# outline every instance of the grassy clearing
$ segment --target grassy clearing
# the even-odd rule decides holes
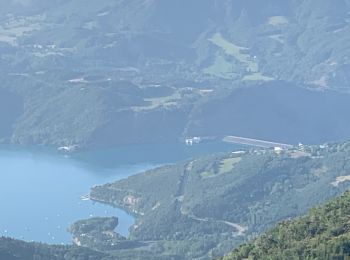
[[[16,37],[12,37],[8,35],[4,35],[2,31],[0,29],[0,42],[4,42],[7,43],[11,45],[15,45],[16,39]]]
[[[224,57],[218,54],[215,58],[214,64],[204,70],[204,73],[216,76],[227,79],[232,79],[238,77],[242,70],[242,66],[247,71],[247,75],[242,79],[245,80],[268,81],[274,79],[263,75],[259,70],[259,66],[254,57],[247,53],[249,49],[245,47],[238,46],[233,43],[226,40],[220,33],[216,33],[213,37],[209,39],[210,42],[219,47],[224,51],[226,55],[233,57],[240,63],[242,64],[240,68],[236,68],[237,64],[227,61]]]
[[[240,157],[234,157],[236,158],[231,158],[225,159],[221,161],[219,170],[219,174],[223,174],[232,171],[235,165],[241,161],[243,159]]]
[[[209,67],[205,69],[204,68],[204,73],[216,76],[227,79],[231,79],[235,77],[236,73],[234,73],[234,65],[225,60],[225,58],[221,56],[217,55],[219,56],[216,56],[214,64]]]
[[[287,18],[283,16],[271,16],[273,17],[269,17],[268,22],[269,25],[277,26],[280,25],[288,24],[289,22]]]
[[[200,174],[203,179],[210,178],[211,177],[215,177],[216,175],[212,172],[207,171],[205,172],[204,172]]]
[[[214,171],[206,171],[201,173],[201,176],[203,179],[215,177],[219,176],[223,174],[231,172],[234,169],[235,165],[239,163],[242,159],[241,157],[234,157],[236,158],[231,158],[223,159],[219,164],[219,168],[217,172],[213,170]]]
[[[279,42],[282,44],[286,43],[285,42],[284,38],[282,34],[274,34],[276,35],[271,35],[268,37]]]
[[[262,73],[258,72],[256,73],[252,73],[254,74],[247,75],[243,77],[243,81],[270,81],[274,80],[274,78],[266,76],[265,77]]]
[[[220,33],[216,33],[213,37],[208,40],[224,50],[226,54],[234,57],[238,60],[244,63],[247,63],[250,56],[249,54],[241,53],[241,51],[248,50],[247,48],[238,46],[224,39]]]
[[[145,98],[144,101],[146,101],[148,104],[144,106],[140,106],[134,107],[133,108],[134,111],[138,112],[146,110],[150,110],[155,109],[159,107],[164,107],[175,106],[179,103],[177,101],[181,99],[181,94],[178,92],[176,92],[172,95],[163,97],[149,98]]]
[[[6,24],[2,26],[0,24],[0,42],[5,42],[11,45],[16,45],[16,40],[20,37],[35,30],[39,30],[41,27],[39,23],[41,18],[40,19],[40,16],[35,17],[36,16],[33,17],[17,19],[13,19],[6,21]]]
[[[257,72],[259,68],[258,69],[258,65],[250,55],[244,52],[248,51],[249,49],[245,47],[241,47],[230,42],[223,38],[223,37],[220,33],[216,33],[213,37],[208,40],[224,50],[227,55],[232,56],[236,59],[242,63],[244,63],[248,70],[252,72]]]

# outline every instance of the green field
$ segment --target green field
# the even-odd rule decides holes
[[[233,58],[238,62],[234,63],[228,60],[228,57],[222,56],[221,54],[217,53],[213,64],[205,69],[204,68],[204,73],[216,76],[227,79],[239,78],[244,73],[246,74],[242,80],[261,81],[268,81],[273,79],[263,75],[259,70],[259,66],[256,60],[256,57],[252,57],[249,53],[249,48],[239,46],[225,39],[220,33],[216,33],[213,37],[209,39],[210,42],[218,47],[223,50],[225,55]]]
[[[271,16],[273,17],[269,17],[268,24],[275,26],[282,25],[290,23],[289,22],[287,18],[283,16]]]
[[[243,159],[240,157],[236,157],[234,158],[230,158],[224,159],[222,160],[220,165],[219,174],[223,174],[232,171],[236,164],[240,162]]]

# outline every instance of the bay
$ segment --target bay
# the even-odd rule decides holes
[[[91,187],[122,179],[127,177],[164,164],[168,164],[211,153],[228,151],[237,149],[237,146],[220,142],[209,142],[191,146],[186,146],[180,143],[172,144],[164,144],[132,145],[110,149],[84,151],[71,154],[61,154],[52,149],[34,147],[0,146],[0,236],[7,236],[28,241],[36,241],[54,244],[70,244],[72,239],[66,228],[79,219],[94,217],[118,216],[119,220],[117,232],[128,237],[128,229],[134,222],[134,217],[121,210],[105,205],[88,201],[81,200],[81,196],[88,194]]]

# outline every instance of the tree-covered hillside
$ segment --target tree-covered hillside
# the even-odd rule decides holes
[[[333,259],[344,260],[350,258],[350,232],[349,228],[350,218],[350,193],[348,190],[344,195],[329,202],[324,206],[310,210],[306,216],[290,221],[286,221],[281,223],[263,235],[252,241],[239,247],[229,255],[223,258],[225,260],[240,260],[245,259],[249,260],[258,259],[264,259],[268,260],[277,259],[281,260],[298,259]]]
[[[2,237],[0,240],[0,259],[7,260],[70,260],[112,260],[113,258],[109,257],[103,253],[75,246],[56,246],[48,245],[37,243],[29,243],[17,240]]]
[[[138,217],[130,232],[130,240],[149,244],[152,251],[160,255],[176,255],[186,259],[201,258],[205,259],[222,255],[246,240],[264,232],[280,221],[305,214],[308,209],[342,193],[349,188],[350,154],[350,142],[317,146],[302,146],[281,151],[272,149],[252,150],[212,156],[201,158],[184,163],[163,167],[113,183],[94,187],[91,192],[91,199],[124,208]],[[88,247],[98,247],[93,243],[88,243]]]
[[[4,237],[0,237],[0,259],[3,260],[117,260],[127,260],[131,259],[138,260],[181,260],[178,257],[172,256],[161,257],[147,250],[137,250],[132,252],[125,250],[118,250],[106,253],[99,251],[95,251],[85,247],[83,247],[68,245],[63,246],[59,245],[51,245],[39,243],[31,243],[27,242]]]
[[[349,58],[350,2],[346,0],[288,0],[284,1],[270,0],[263,2],[259,0],[178,0],[104,0],[100,1],[66,0],[45,1],[41,0],[0,0],[0,103],[8,102],[5,92],[14,94],[15,104],[7,104],[6,110],[15,109],[13,113],[0,114],[0,141],[22,144],[77,145],[83,147],[119,145],[123,143],[158,142],[175,141],[188,135],[204,134],[210,136],[225,134],[237,135],[252,128],[256,129],[249,137],[266,136],[266,132],[280,134],[282,140],[292,141],[289,135],[273,127],[259,130],[259,124],[250,125],[254,117],[261,117],[258,111],[253,110],[243,114],[246,109],[240,102],[249,103],[260,92],[256,89],[274,84],[290,88],[301,87],[313,92],[328,90],[325,94],[332,96],[333,91],[344,93],[349,91]],[[306,99],[303,107],[293,107],[281,101],[282,111],[287,111],[276,118],[273,105],[265,110],[264,117],[273,120],[273,124],[285,125],[283,119],[290,113],[298,113],[297,123],[307,121],[306,125],[286,125],[290,129],[300,129],[300,141],[311,143],[337,140],[348,137],[350,127],[346,126],[343,133],[329,128],[324,133],[311,138],[309,134],[321,124],[332,125],[334,121],[345,122],[332,100],[327,100],[329,110],[321,117],[313,117],[312,121],[301,112],[311,100]],[[249,94],[238,101],[234,98],[236,89],[255,86]],[[281,99],[278,95],[266,101],[275,105]],[[266,106],[266,102],[254,99],[254,107]],[[217,103],[221,104],[223,110],[214,110]],[[295,103],[303,97],[297,96]],[[227,115],[222,115],[222,111],[228,111]]]

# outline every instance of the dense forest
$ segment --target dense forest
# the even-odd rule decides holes
[[[0,240],[0,259],[7,260],[70,260],[113,260],[104,253],[98,252],[85,248],[74,246],[56,246],[48,245],[37,243],[29,243],[17,240],[2,237]]]
[[[350,191],[347,191],[344,195],[332,200],[322,207],[311,209],[307,215],[290,221],[285,221],[281,223],[261,236],[246,244],[239,247],[229,255],[223,258],[225,260],[238,260],[245,259],[253,260],[264,259],[268,260],[311,259],[332,259],[343,260],[350,259]]]
[[[99,251],[96,251],[83,247],[67,245],[66,246],[42,244],[43,243],[31,243],[4,237],[0,237],[0,259],[3,260],[117,260],[127,260],[131,259],[140,260],[180,260],[181,258],[174,256],[159,256],[147,250],[128,251],[126,250],[118,250],[114,252],[103,253]]]

